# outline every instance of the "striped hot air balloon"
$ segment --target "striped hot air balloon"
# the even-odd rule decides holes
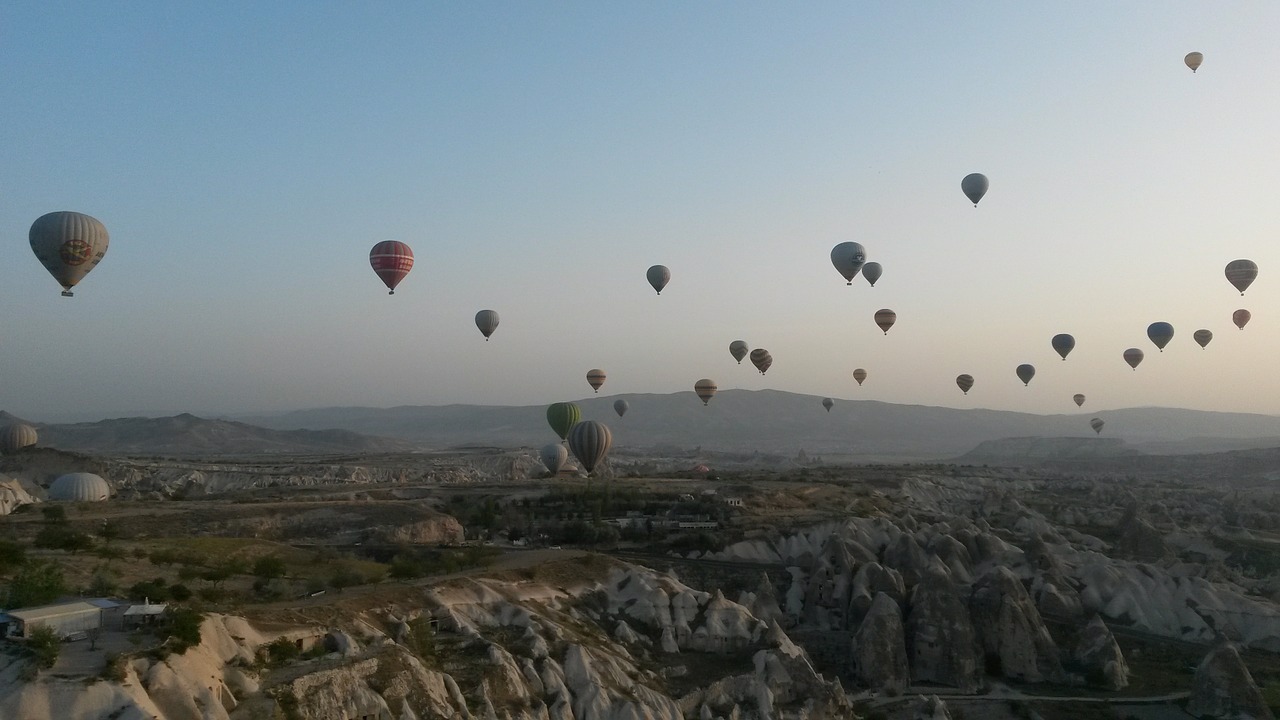
[[[974,379],[972,375],[966,374],[959,374],[956,379],[956,384],[962,391],[966,395],[973,386],[974,384]]]
[[[608,427],[597,421],[583,421],[576,424],[570,429],[568,437],[568,447],[589,475],[593,473],[597,466],[605,460],[611,447],[612,440],[611,433]]]
[[[1078,407],[1082,406],[1086,400],[1086,396],[1083,394],[1073,394],[1073,400]]]
[[[889,309],[880,309],[874,315],[874,320],[877,326],[887,335],[888,331],[896,323],[896,313]]]
[[[695,392],[702,401],[705,407],[710,401],[717,391],[718,387],[714,380],[704,378],[697,381],[694,387]]]
[[[597,394],[606,379],[606,374],[603,370],[596,368],[588,371],[586,378],[589,384]]]
[[[31,426],[24,423],[13,423],[0,430],[0,451],[7,455],[12,454],[23,448],[33,446],[37,443],[38,439],[37,431]]]
[[[868,375],[867,371],[862,368],[858,368],[853,371],[852,375],[856,382],[861,386]]]
[[[1229,283],[1239,291],[1242,296],[1245,291],[1258,276],[1258,266],[1252,261],[1245,259],[1230,261],[1225,268],[1225,276]]]
[[[750,359],[753,364],[762,375],[766,374],[772,363],[772,355],[766,350],[758,348],[750,352]]]
[[[394,294],[395,289],[411,270],[414,262],[413,252],[407,244],[397,241],[384,241],[376,244],[370,251],[369,261],[373,270],[389,289],[389,294]]]
[[[729,344],[729,351],[732,357],[740,364],[742,360],[746,357],[749,351],[749,346],[744,340],[735,340]]]
[[[548,406],[546,413],[547,420],[552,429],[562,440],[566,439],[568,431],[581,419],[581,408],[574,403],[564,402],[557,402]]]
[[[1144,360],[1144,354],[1142,350],[1138,348],[1129,348],[1124,351],[1123,355],[1124,361],[1134,370]]]

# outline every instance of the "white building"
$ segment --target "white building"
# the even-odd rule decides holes
[[[7,636],[17,638],[29,638],[35,629],[42,626],[51,627],[60,638],[76,633],[101,628],[101,608],[86,602],[76,601],[44,606],[14,610],[6,612],[9,619]]]

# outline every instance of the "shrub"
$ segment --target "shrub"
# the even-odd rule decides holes
[[[60,651],[61,641],[54,629],[43,625],[36,628],[31,632],[27,647],[33,653],[38,667],[46,669],[51,668],[55,665]]]

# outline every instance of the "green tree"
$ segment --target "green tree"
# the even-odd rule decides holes
[[[52,524],[65,524],[67,520],[67,515],[65,507],[58,505],[48,505],[41,508],[41,512],[44,518],[45,522]]]
[[[171,636],[175,640],[174,651],[178,654],[183,654],[190,647],[197,645],[201,642],[201,627],[203,620],[203,615],[196,610],[186,607],[177,607],[169,609],[168,614]]]
[[[49,604],[67,591],[61,568],[56,563],[45,561],[36,561],[25,564],[10,583],[6,606],[10,608],[18,608]]]
[[[253,574],[269,583],[273,579],[284,576],[285,572],[287,568],[284,560],[278,556],[274,555],[261,556],[256,560],[253,566]]]
[[[52,668],[56,663],[60,650],[61,642],[56,632],[50,626],[42,625],[33,630],[30,634],[27,646],[34,655],[38,667],[45,669]]]
[[[0,574],[6,574],[19,567],[25,562],[26,558],[25,554],[26,550],[25,546],[18,542],[7,540],[0,540]]]

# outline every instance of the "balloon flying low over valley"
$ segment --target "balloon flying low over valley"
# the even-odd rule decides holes
[[[1106,421],[1105,438],[1124,429],[1107,411],[1148,405],[1279,415],[1280,218],[1273,192],[1280,184],[1280,48],[1269,29],[1280,25],[1280,6],[1176,3],[939,5],[513,4],[340,5],[301,14],[295,4],[71,4],[9,7],[0,52],[0,292],[10,310],[0,328],[0,360],[8,374],[0,406],[20,417],[51,422],[188,412],[211,416],[334,406],[535,405],[593,397],[586,373],[608,371],[598,397],[629,396],[631,406],[592,418],[618,427],[643,414],[642,394],[683,392],[699,411],[698,380],[719,388],[709,413],[735,390],[781,390],[832,399],[831,419],[855,400],[1052,414],[1084,412]],[[99,221],[104,231],[67,250],[33,222],[65,210]],[[1141,349],[1146,359],[1131,369],[1125,349]],[[739,364],[725,348],[741,339],[746,345]],[[892,331],[876,323],[878,311],[893,313]],[[832,250],[856,242],[861,258]],[[1027,385],[1014,369],[1035,368]]]

